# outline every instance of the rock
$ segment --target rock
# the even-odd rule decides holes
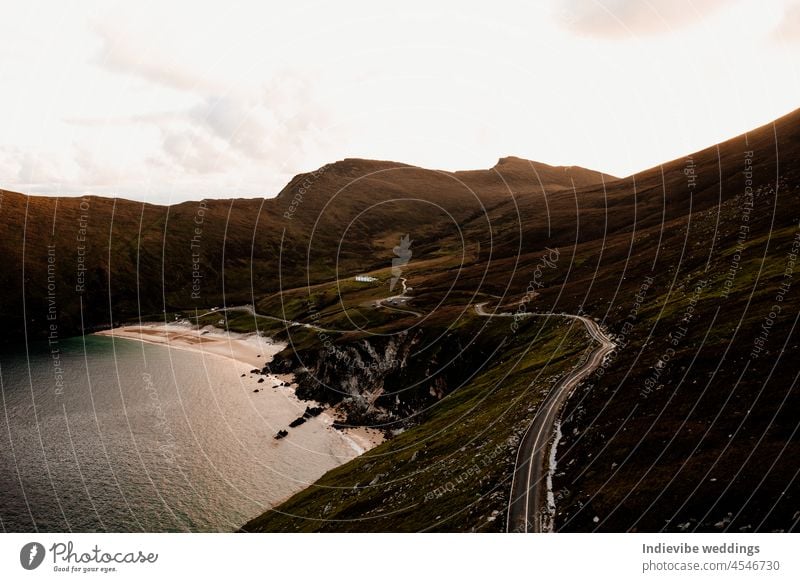
[[[280,430],[274,437],[274,439],[279,440],[284,438],[289,435],[287,430]]]
[[[259,389],[254,389],[253,391],[254,393],[258,393],[259,391]]]
[[[319,416],[324,411],[324,407],[312,407],[308,406],[305,411],[303,417],[307,419]]]
[[[264,378],[263,377],[258,379],[258,383],[262,383],[264,382]]]
[[[242,375],[241,373],[241,377],[245,377],[247,375],[243,373]]]
[[[303,424],[306,422],[306,418],[302,417],[299,417],[292,422],[288,425],[292,428],[294,428]]]
[[[260,370],[258,369],[253,369],[249,372],[252,374],[259,374],[260,372]]]

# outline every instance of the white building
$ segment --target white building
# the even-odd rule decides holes
[[[356,277],[355,275],[355,280],[359,282],[364,282],[368,283],[372,282],[377,281],[377,278],[375,277],[370,276],[366,275],[357,275]]]

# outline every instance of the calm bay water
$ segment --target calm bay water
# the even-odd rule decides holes
[[[297,402],[288,388],[276,388],[247,374],[251,366],[215,356],[108,337],[89,336],[59,342],[63,386],[56,380],[56,366],[47,345],[32,345],[28,351],[0,353],[0,379],[2,383],[0,406],[0,526],[3,531],[230,531],[356,454],[345,439],[327,426],[322,416],[292,430],[288,438],[277,442],[272,436],[303,412],[306,404]]]

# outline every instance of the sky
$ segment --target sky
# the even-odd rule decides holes
[[[407,1],[177,2],[37,1],[3,2],[0,40],[0,188],[34,194],[73,196],[90,193],[166,204],[207,197],[272,197],[295,175],[347,157],[394,160],[442,170],[489,168],[509,154],[556,165],[579,165],[623,176],[687,154],[768,122],[800,106],[800,0],[595,0],[459,2]]]

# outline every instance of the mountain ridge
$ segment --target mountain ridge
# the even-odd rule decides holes
[[[215,312],[197,322],[268,334],[290,344],[275,360],[281,371],[296,373],[300,395],[335,406],[353,424],[381,422],[392,439],[331,473],[272,512],[255,518],[246,528],[262,531],[327,530],[502,531],[516,440],[529,424],[548,390],[588,349],[585,336],[558,315],[585,314],[600,321],[623,347],[574,392],[565,407],[554,484],[557,529],[569,531],[776,531],[796,528],[800,499],[792,458],[798,457],[796,372],[798,293],[792,281],[800,241],[800,109],[776,122],[629,177],[579,187],[562,167],[548,178],[543,167],[508,157],[495,169],[448,173],[389,162],[352,160],[295,179],[274,199],[204,200],[165,207],[110,199],[60,199],[5,195],[0,206],[0,311],[6,316],[6,341],[46,337],[52,285],[59,337],[133,320],[188,321],[202,308],[249,304],[266,319],[247,312]],[[492,310],[552,314],[519,322],[518,329],[475,316],[475,303]],[[474,483],[438,492],[478,462]],[[374,358],[402,349],[402,369],[380,367],[392,358]],[[84,291],[74,292],[81,257],[86,267]],[[389,287],[398,276],[412,289],[401,297]],[[199,270],[199,297],[192,297],[193,270]],[[315,328],[281,325],[283,319],[315,324]],[[362,272],[375,278],[369,285],[351,279]],[[772,321],[767,339],[760,336],[766,317]],[[779,302],[782,310],[772,319],[770,309]],[[316,329],[335,330],[322,339]]]

